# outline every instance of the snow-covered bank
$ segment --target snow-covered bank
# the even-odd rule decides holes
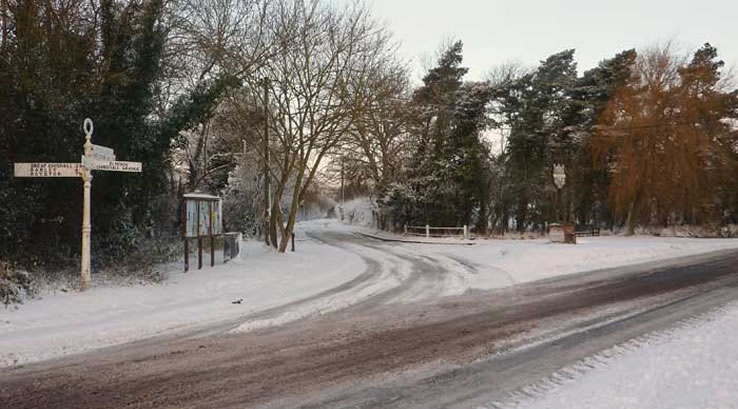
[[[634,345],[619,346],[604,352],[586,363],[587,371],[571,380],[561,376],[561,381],[548,383],[549,392],[536,399],[527,399],[501,406],[512,409],[540,409],[577,408],[600,409],[722,409],[735,408],[738,404],[738,345],[735,341],[738,336],[738,304],[732,304],[700,320],[665,333],[653,335],[650,339]],[[572,367],[571,372],[576,373],[577,369]]]
[[[173,273],[160,285],[125,287],[98,287],[82,293],[47,295],[41,299],[29,300],[17,310],[0,308],[0,367],[45,359],[96,348],[118,344],[173,330],[234,318],[308,297],[335,287],[354,278],[365,271],[366,266],[359,256],[338,248],[305,239],[298,244],[299,252],[280,255],[273,252],[260,243],[252,242],[243,243],[241,257],[227,264],[188,273]],[[241,298],[241,304],[231,304]]]

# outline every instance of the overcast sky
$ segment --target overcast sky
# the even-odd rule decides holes
[[[464,41],[464,65],[470,68],[467,80],[481,80],[490,68],[505,61],[516,60],[528,65],[534,65],[551,54],[569,48],[575,48],[580,72],[594,66],[600,61],[628,48],[640,48],[672,39],[684,50],[693,50],[707,41],[717,47],[721,58],[729,65],[734,66],[738,63],[738,0],[617,0],[486,0],[368,0],[376,17],[386,21],[400,43],[401,56],[410,61],[415,72],[414,81],[422,78],[422,56],[432,56],[444,39],[452,38]]]

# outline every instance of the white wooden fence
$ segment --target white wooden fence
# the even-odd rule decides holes
[[[467,240],[469,239],[469,230],[467,225],[460,227],[436,227],[428,225],[422,226],[412,226],[404,225],[404,234],[406,235],[424,237],[428,238],[433,237],[458,237]]]

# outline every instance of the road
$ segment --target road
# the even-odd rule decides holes
[[[447,289],[462,269],[474,270],[474,266],[461,259],[439,260],[440,256],[413,252],[346,232],[312,232],[312,238],[356,252],[359,247],[370,268],[356,279],[317,296],[234,321],[216,323],[194,331],[176,333],[0,372],[0,400],[3,408],[449,408],[492,407],[560,369],[614,345],[665,328],[734,300],[738,294],[738,251],[725,251],[691,258],[562,277],[494,291],[478,291],[449,296]],[[340,294],[371,290],[371,295],[343,308],[278,326],[268,326],[248,332],[233,331],[245,322],[268,322],[305,303],[312,303]],[[392,286],[377,285],[392,281]]]

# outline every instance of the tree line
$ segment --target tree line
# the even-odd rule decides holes
[[[341,173],[349,196],[368,195],[374,200],[380,226],[398,230],[403,224],[472,225],[481,234],[540,229],[548,222],[560,220],[633,230],[637,225],[726,224],[738,222],[738,136],[735,125],[738,114],[738,92],[714,47],[706,44],[687,57],[667,45],[641,51],[626,50],[579,75],[573,49],[554,54],[533,68],[509,63],[493,68],[484,81],[467,81],[461,41],[445,43],[418,86],[413,83],[408,65],[397,56],[397,41],[364,3],[282,0],[2,0],[0,12],[0,256],[27,264],[71,264],[79,251],[81,182],[67,179],[25,180],[12,178],[13,162],[78,162],[84,140],[80,125],[86,116],[95,120],[94,142],[114,148],[119,156],[143,162],[144,173],[138,178],[96,173],[93,185],[93,249],[101,263],[178,238],[181,194],[201,190],[224,196],[226,228],[266,237],[269,244],[284,252],[299,216],[329,207]],[[568,182],[560,192],[553,186],[552,165],[565,164]]]
[[[738,95],[731,73],[726,72],[714,46],[707,43],[686,58],[668,44],[637,52],[633,49],[622,51],[579,76],[573,50],[565,50],[546,59],[530,70],[515,64],[504,64],[492,70],[487,81],[476,82],[463,81],[462,42],[455,42],[442,49],[436,65],[427,72],[421,86],[409,91],[403,112],[410,115],[396,141],[404,147],[396,163],[403,164],[390,180],[377,178],[368,190],[374,193],[390,229],[404,224],[448,226],[474,225],[480,234],[544,229],[546,223],[557,221],[612,228],[623,227],[632,235],[636,226],[710,225],[714,228],[737,222],[738,133],[736,127]],[[560,163],[566,168],[566,183],[560,193],[553,182],[552,167]],[[369,160],[365,153],[354,161],[359,169]]]

